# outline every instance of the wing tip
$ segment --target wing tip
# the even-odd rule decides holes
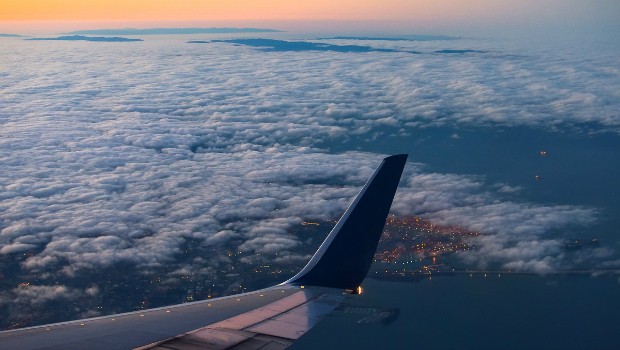
[[[408,154],[395,154],[397,155],[392,155],[384,158],[382,164],[383,165],[387,165],[391,167],[404,167],[406,163],[408,158]]]
[[[403,154],[399,154],[393,155],[386,157],[383,159],[384,161],[399,160],[405,160],[408,158],[408,154],[404,153]]]

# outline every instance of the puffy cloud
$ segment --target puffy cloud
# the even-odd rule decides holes
[[[204,239],[207,244],[225,244],[231,239],[249,240],[245,246],[263,252],[276,250],[252,244],[261,235],[272,234],[274,239],[286,236],[287,247],[294,248],[298,243],[295,238],[288,238],[287,229],[301,222],[300,216],[328,219],[338,215],[372,170],[370,166],[354,169],[360,158],[369,158],[368,154],[354,153],[326,157],[343,164],[343,168],[331,174],[324,155],[312,153],[296,154],[285,150],[277,154],[249,151],[244,153],[242,159],[225,153],[200,153],[179,159],[162,155],[159,161],[151,157],[138,159],[134,154],[133,164],[117,167],[110,171],[94,172],[75,182],[84,182],[77,186],[80,190],[66,192],[50,197],[31,199],[26,188],[23,194],[2,201],[7,224],[0,233],[5,243],[2,249],[5,254],[40,246],[45,249],[23,262],[25,268],[37,270],[56,269],[55,263],[69,261],[63,272],[72,273],[82,268],[93,268],[123,261],[153,266],[170,260],[186,238]],[[334,184],[353,183],[334,192],[327,191],[330,182]],[[371,156],[374,160],[368,163],[374,166],[381,157]],[[83,197],[89,190],[92,196]]]
[[[63,299],[72,299],[82,294],[81,291],[69,288],[63,285],[46,286],[28,285],[29,286],[20,287],[13,289],[12,292],[15,298],[11,301],[15,303],[32,304],[36,305],[45,303],[52,300]]]
[[[37,247],[36,245],[30,244],[25,244],[14,242],[15,243],[3,245],[0,250],[0,254],[9,254],[21,252],[31,250]]]
[[[485,267],[492,263],[499,264],[505,268],[513,270],[547,273],[562,267],[570,266],[570,262],[566,261],[562,250],[563,242],[561,237],[548,234],[559,229],[577,225],[582,226],[594,223],[598,215],[598,211],[592,208],[563,205],[538,205],[533,203],[501,200],[497,194],[505,185],[486,184],[484,178],[477,176],[466,176],[450,174],[418,173],[414,172],[408,178],[408,186],[400,188],[393,205],[393,211],[403,215],[416,215],[425,217],[438,224],[461,226],[481,233],[482,235],[472,240],[475,250],[459,254],[465,261],[478,266]]]

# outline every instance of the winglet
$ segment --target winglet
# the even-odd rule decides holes
[[[408,154],[401,154],[385,158],[346,211],[306,266],[296,275],[282,284],[289,284],[351,289],[357,288],[365,277],[370,267],[392,203],[394,195],[407,159]]]

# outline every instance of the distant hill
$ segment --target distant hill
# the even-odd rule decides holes
[[[117,37],[92,37],[77,35],[71,36],[62,36],[54,38],[30,38],[24,40],[39,41],[81,41],[102,42],[133,42],[144,41],[141,39],[136,39]]]
[[[0,34],[0,37],[23,37],[22,35],[14,34]]]
[[[242,33],[255,33],[278,32],[281,30],[257,28],[163,28],[137,29],[127,28],[125,29],[111,29],[89,30],[83,30],[70,32],[64,34],[85,35],[165,35],[188,34],[219,34]]]

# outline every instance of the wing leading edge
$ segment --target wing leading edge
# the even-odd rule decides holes
[[[306,266],[297,275],[280,285],[251,293],[149,310],[0,332],[0,349],[187,349],[191,348],[212,349],[284,349],[305,333],[340,304],[343,299],[342,289],[354,289],[363,281],[369,269],[408,155],[395,155],[384,159]]]

